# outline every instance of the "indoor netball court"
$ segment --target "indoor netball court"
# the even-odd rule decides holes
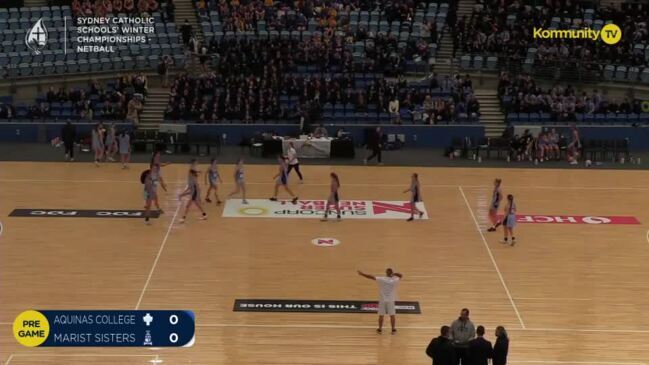
[[[119,164],[1,163],[0,168],[0,326],[0,361],[6,365],[259,364],[431,364],[424,351],[428,343],[467,306],[475,325],[484,325],[492,342],[495,326],[504,325],[511,338],[509,364],[649,365],[649,293],[646,289],[649,281],[649,172],[612,170],[435,168],[336,166],[341,182],[340,198],[349,202],[342,222],[317,220],[317,202],[327,198],[331,166],[303,166],[304,184],[297,184],[293,175],[290,183],[301,199],[297,205],[270,202],[277,166],[267,165],[246,166],[249,206],[242,206],[238,197],[221,206],[207,205],[208,220],[201,222],[193,209],[184,225],[177,222],[182,214],[177,195],[185,186],[188,165],[171,164],[162,169],[170,191],[159,191],[164,213],[147,227],[141,218],[129,218],[127,212],[143,209],[141,175],[146,165],[132,165],[129,170],[121,170]],[[188,348],[24,348],[14,340],[11,329],[14,318],[26,309],[182,309],[196,312],[195,346]],[[405,275],[398,292],[400,301],[417,302],[421,313],[397,314],[397,335],[377,335],[375,313],[236,311],[235,300],[372,301],[379,299],[376,284],[357,275],[357,269],[379,276],[388,266]],[[487,213],[493,178],[503,178],[503,194],[513,194],[518,207],[517,246],[511,247],[499,244],[503,232],[487,233]],[[404,211],[411,172],[419,173],[426,213],[423,219],[408,223]],[[225,183],[219,188],[221,199],[233,189],[231,164],[220,168]],[[62,213],[81,210],[95,216],[81,217]],[[126,213],[108,215],[105,211]]]

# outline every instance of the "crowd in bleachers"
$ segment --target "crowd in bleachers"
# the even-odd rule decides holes
[[[157,0],[72,0],[71,7],[73,16],[78,17],[106,17],[106,16],[122,14],[143,16],[159,10],[159,4]]]
[[[571,85],[563,85],[557,82],[549,89],[541,87],[530,75],[521,74],[513,76],[506,72],[502,72],[499,79],[498,92],[501,99],[503,111],[507,114],[515,113],[534,114],[547,121],[558,122],[581,122],[584,117],[600,114],[615,115],[638,114],[642,113],[641,100],[630,100],[626,98],[620,100],[607,98],[599,91],[595,89],[591,92],[577,90]]]
[[[46,119],[51,118],[92,120],[93,119],[117,119],[121,120],[128,119],[133,122],[137,122],[137,108],[141,109],[141,105],[137,105],[147,96],[147,79],[145,75],[138,73],[129,75],[120,75],[114,80],[106,82],[101,82],[95,79],[90,80],[85,87],[50,87],[47,92],[37,98],[34,102],[22,103],[16,103],[9,99],[0,103],[0,119],[15,119],[19,118],[36,119]]]
[[[479,103],[474,96],[470,77],[434,77],[421,83],[408,83],[404,78],[389,83],[383,77],[356,79],[353,74],[313,74],[309,75],[296,73],[282,74],[274,65],[260,66],[261,71],[257,74],[233,74],[211,72],[201,77],[179,76],[172,85],[166,117],[172,120],[191,120],[207,123],[227,121],[240,121],[246,123],[261,121],[295,119],[314,108],[320,111],[316,118],[329,118],[352,119],[363,114],[374,122],[380,117],[399,123],[408,121],[429,124],[476,119],[479,113]]]
[[[361,11],[380,10],[385,12],[387,21],[410,21],[414,19],[415,11],[418,4],[426,2],[412,0],[381,2],[376,2],[365,0],[329,1],[291,1],[257,0],[253,1],[225,0],[200,0],[198,4],[200,10],[216,11],[221,19],[224,31],[248,31],[257,30],[260,23],[265,25],[266,30],[308,30],[309,20],[316,24],[319,29],[338,28],[348,24],[344,20],[341,25],[340,14],[352,11]]]
[[[471,17],[465,17],[459,20],[453,30],[454,48],[464,53],[481,54],[498,54],[516,60],[520,60],[531,54],[540,65],[553,65],[564,64],[568,60],[589,63],[640,66],[647,64],[648,57],[644,50],[649,40],[647,21],[649,17],[649,5],[629,7],[619,7],[610,5],[592,9],[582,7],[578,1],[567,1],[549,0],[540,6],[538,2],[534,6],[519,0],[481,0],[477,4]],[[533,39],[533,28],[577,29],[588,27],[598,29],[609,20],[620,26],[624,35],[618,44],[609,45],[601,41],[587,41],[580,39]]]

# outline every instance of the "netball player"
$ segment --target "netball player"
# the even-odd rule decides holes
[[[516,206],[513,195],[509,194],[507,197],[507,202],[505,208],[505,219],[503,223],[504,231],[504,239],[500,242],[508,245],[508,236],[511,237],[511,246],[513,246],[517,243],[514,234],[514,228],[516,225]]]
[[[103,131],[98,123],[93,129],[91,138],[92,140],[92,148],[94,152],[95,165],[99,167],[99,161],[103,159],[104,155]]]
[[[207,219],[207,214],[203,209],[201,205],[200,192],[200,188],[198,182],[198,172],[193,169],[189,169],[189,177],[188,185],[183,193],[179,194],[179,199],[185,196],[191,196],[187,203],[184,214],[179,223],[184,223],[186,220],[186,216],[192,204],[194,205],[201,211],[202,215],[200,219],[203,220]]]
[[[131,150],[130,139],[130,135],[123,129],[118,137],[119,145],[119,152],[121,157],[122,169],[128,169],[128,165],[130,158]]]
[[[116,132],[115,127],[113,123],[111,123],[108,128],[106,133],[105,144],[105,151],[106,157],[109,161],[114,162],[113,156],[117,151],[117,147]]]
[[[235,186],[235,190],[228,195],[228,198],[236,194],[241,193],[242,195],[242,204],[248,204],[246,197],[246,192],[244,170],[244,164],[243,157],[240,157],[235,168],[234,175]]]
[[[403,191],[404,193],[411,192],[411,197],[410,201],[411,205],[411,216],[406,221],[413,221],[415,212],[419,214],[419,218],[423,218],[423,211],[420,211],[417,207],[417,203],[421,201],[420,186],[418,179],[418,173],[413,173],[411,177],[411,184],[409,188]]]
[[[549,154],[548,152],[548,157],[553,159],[555,160],[559,160],[560,152],[559,143],[560,137],[559,135],[553,127],[550,132],[548,137],[549,141],[548,148]]]
[[[340,220],[341,218],[339,202],[339,196],[338,191],[340,187],[340,182],[337,174],[333,172],[329,174],[331,179],[330,188],[330,193],[326,203],[324,216],[322,221],[326,221],[328,216],[329,206],[334,203],[337,213],[337,219]]]
[[[210,166],[205,177],[205,181],[207,185],[209,182],[209,187],[206,196],[205,200],[207,203],[211,203],[210,196],[211,191],[213,190],[217,205],[222,204],[218,196],[218,184],[219,180],[222,184],[223,182],[219,173],[216,159],[212,157],[211,161]]]
[[[160,207],[157,192],[157,188],[159,184],[166,193],[167,188],[161,175],[160,168],[160,164],[155,164],[151,169],[149,175],[153,185],[152,192],[150,198],[154,203],[160,214],[163,214],[164,212]]]
[[[568,156],[568,160],[571,165],[575,165],[578,164],[579,152],[581,147],[581,143],[577,127],[573,125],[571,128],[571,132],[572,138],[571,142],[567,145]]]
[[[286,174],[290,174],[291,170],[295,169],[300,181],[300,183],[303,182],[303,177],[301,173],[300,168],[299,161],[297,157],[297,153],[293,142],[289,142],[287,151],[288,165],[288,173]]]
[[[274,193],[270,200],[273,201],[277,201],[277,197],[279,188],[281,185],[287,193],[289,193],[292,198],[292,203],[296,205],[298,198],[291,190],[288,186],[288,168],[285,160],[283,156],[278,156],[277,158],[279,165],[278,167],[279,169],[278,173],[274,177],[276,183],[274,189]]]
[[[497,216],[499,206],[502,199],[501,185],[502,181],[500,178],[494,180],[494,188],[492,193],[492,197],[491,204],[489,210],[489,218],[492,224],[493,225],[486,230],[489,232],[494,232],[501,223]]]
[[[145,214],[144,212],[145,220],[145,224],[150,226],[150,210],[154,192],[153,193],[154,185],[151,176],[151,170],[145,171],[144,186]]]

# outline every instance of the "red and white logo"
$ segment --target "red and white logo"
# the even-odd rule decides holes
[[[332,238],[316,238],[311,241],[314,245],[321,247],[331,247],[339,245],[341,243],[338,239]]]
[[[517,223],[556,224],[578,224],[601,225],[623,225],[640,224],[637,218],[630,216],[582,216],[560,215],[516,215]]]

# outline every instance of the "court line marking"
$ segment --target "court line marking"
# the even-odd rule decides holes
[[[231,324],[219,323],[205,324],[197,323],[195,327],[216,328],[225,328],[229,327],[238,328],[279,328],[296,329],[303,328],[340,329],[376,329],[375,325],[351,325],[329,324],[316,324],[312,323],[302,324]],[[584,333],[604,333],[649,334],[649,330],[606,329],[586,329],[564,328],[517,328],[510,325],[501,323],[497,325],[504,325],[508,331],[525,332],[561,332]],[[399,329],[438,331],[440,327],[424,326],[400,326]],[[487,326],[495,326],[492,324],[486,323]]]
[[[591,301],[594,299],[586,298],[568,298],[546,297],[516,297],[517,300],[541,301]]]
[[[134,310],[138,310],[143,299],[144,295],[152,277],[165,246],[170,234],[176,218],[183,204],[179,203],[169,225],[163,240],[154,261],[146,281],[140,295],[137,303]]]
[[[491,250],[476,218],[465,194],[461,186],[457,186],[464,200],[466,206],[469,211],[472,218],[475,224],[477,230],[487,251],[493,265],[497,273],[503,287],[511,304],[520,323],[522,328],[525,329],[526,327],[517,307],[514,301],[507,285],[503,277],[495,259]]]
[[[14,356],[14,354],[11,354],[7,360],[6,359],[5,365],[9,365]]]
[[[610,187],[566,186],[533,186],[527,185],[519,186],[509,185],[509,189],[536,189],[559,190],[627,190],[631,191],[635,190],[644,191],[648,191],[649,187]],[[0,179],[0,183],[4,182],[43,183],[119,183],[142,184],[137,180],[77,180],[55,179]],[[350,186],[365,187],[369,186],[390,187],[402,187],[409,184],[380,184],[367,182],[369,183],[348,183],[344,186]],[[461,185],[446,184],[421,184],[421,187],[428,188],[456,188]],[[464,189],[480,189],[491,188],[491,185],[462,185]],[[246,182],[246,185],[274,185],[276,182]],[[329,183],[305,183],[302,185],[319,186],[329,186]],[[186,181],[174,181],[167,184],[173,184],[186,185]],[[235,185],[231,182],[225,182],[221,185]]]
[[[565,361],[543,360],[524,360],[514,361],[508,360],[508,363],[517,364],[515,363],[524,364],[576,364],[599,365],[646,365],[646,363],[640,362],[617,362],[595,361]]]

